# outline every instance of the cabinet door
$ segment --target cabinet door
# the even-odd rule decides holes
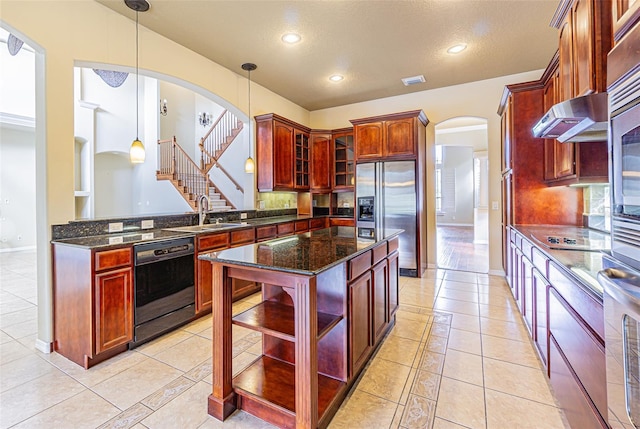
[[[415,122],[414,118],[408,118],[404,119],[401,119],[389,121],[385,121],[384,126],[385,132],[384,136],[383,155],[389,157],[393,157],[412,156],[416,154],[415,140],[414,136]]]
[[[372,285],[371,274],[369,270],[349,284],[349,337],[350,377],[353,377],[364,364],[372,348],[372,328],[371,305]]]
[[[548,181],[556,179],[555,164],[555,151],[556,139],[544,139],[544,180]],[[543,95],[544,109],[545,113],[553,106],[556,100],[556,76],[550,78],[545,86]]]
[[[201,260],[198,260],[197,267],[196,299],[196,314],[200,314],[211,310],[212,306],[212,266],[210,262]]]
[[[388,271],[388,315],[390,321],[399,307],[399,287],[398,252],[395,252],[387,257]]]
[[[521,292],[522,296],[520,309],[527,327],[532,335],[533,337],[534,316],[533,305],[534,301],[533,296],[533,279],[532,277],[533,265],[527,257],[522,257],[522,285]]]
[[[572,63],[573,53],[572,18],[572,11],[569,11],[565,20],[560,28],[559,39],[559,64],[558,101],[565,101],[573,97],[573,76]]]
[[[535,268],[533,270],[533,281],[535,305],[534,304],[535,313],[534,340],[544,364],[547,365],[548,347],[547,311],[547,294],[548,282],[539,270]]]
[[[95,353],[97,354],[119,345],[125,344],[133,340],[133,299],[132,268],[126,268],[117,270],[104,272],[95,276],[95,317]]]
[[[596,91],[595,82],[595,76],[593,56],[594,48],[593,42],[594,24],[593,0],[575,0],[572,17],[573,21],[572,31],[573,33],[573,61],[574,83],[574,96],[581,96]]]
[[[356,159],[378,159],[383,157],[383,143],[384,135],[383,122],[381,121],[354,126],[355,135]]]
[[[294,133],[294,167],[295,189],[300,190],[308,190],[310,186],[310,180],[309,178],[310,174],[309,163],[310,157],[309,138],[309,134],[299,130],[295,130]]]
[[[310,187],[312,191],[322,191],[331,189],[331,137],[328,135],[318,135],[312,134],[311,139],[311,176]]]
[[[385,331],[389,319],[388,316],[388,286],[387,282],[388,274],[388,267],[385,259],[372,268],[373,294],[373,309],[372,316],[374,339],[374,344],[376,343]]]
[[[555,174],[556,178],[561,178],[573,175],[575,174],[575,143],[562,143],[555,141]]]
[[[287,125],[278,122],[274,122],[274,132],[273,150],[274,156],[273,160],[274,188],[279,188],[294,189],[294,168],[293,164],[294,156],[293,142],[294,134],[294,129]]]
[[[355,176],[354,157],[354,144],[353,133],[347,133],[334,135],[333,140],[334,172],[333,187],[336,189],[353,189]]]

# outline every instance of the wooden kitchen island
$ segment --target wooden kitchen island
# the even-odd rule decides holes
[[[342,402],[352,384],[384,336],[393,325],[398,304],[398,236],[402,230],[382,231],[373,239],[358,238],[356,227],[333,227],[198,256],[212,263],[213,313],[213,391],[208,400],[208,413],[222,421],[238,409],[242,409],[282,428],[309,428],[326,427]],[[236,377],[232,377],[232,324],[262,332],[262,355]],[[238,315],[232,316],[232,279],[253,281],[262,285],[262,302]]]

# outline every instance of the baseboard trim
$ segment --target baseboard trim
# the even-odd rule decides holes
[[[489,270],[488,274],[490,275],[497,276],[505,277],[505,272],[502,270]]]
[[[53,350],[53,342],[47,342],[40,339],[36,339],[35,346],[36,349],[41,352],[46,354],[50,354]]]

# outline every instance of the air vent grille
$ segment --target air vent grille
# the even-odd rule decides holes
[[[419,75],[417,76],[409,77],[401,79],[404,85],[407,86],[413,85],[421,83],[425,83],[426,81],[423,75]]]

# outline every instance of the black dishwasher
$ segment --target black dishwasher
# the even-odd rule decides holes
[[[193,237],[184,237],[134,245],[134,275],[135,297],[134,324],[134,340],[129,344],[129,348],[133,348],[193,319],[195,315],[195,280],[194,242]]]

